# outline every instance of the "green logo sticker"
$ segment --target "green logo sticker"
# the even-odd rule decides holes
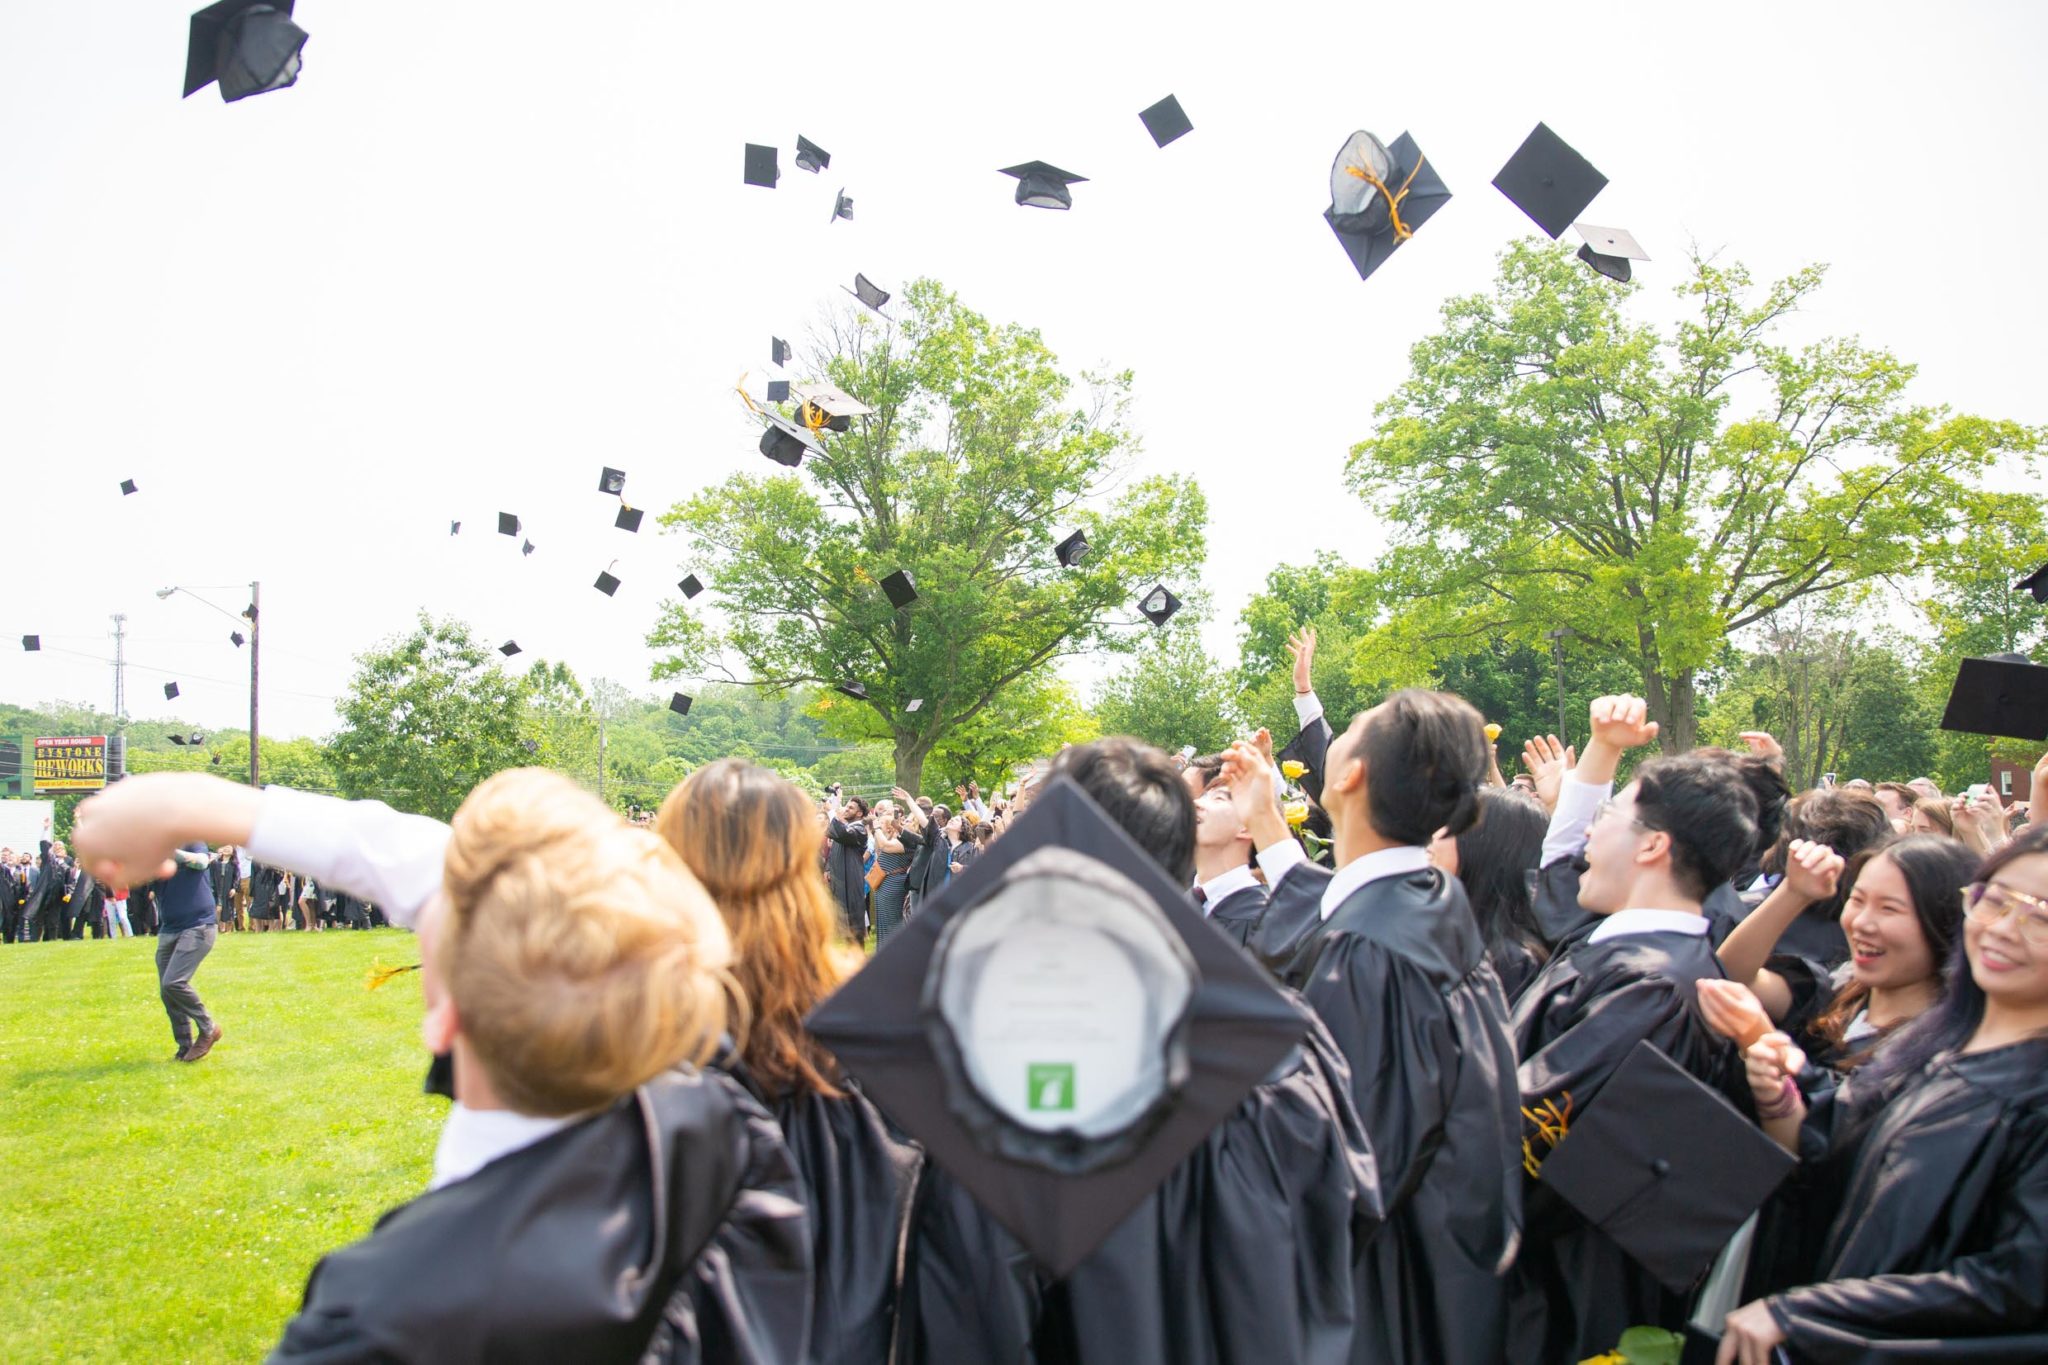
[[[1075,1067],[1073,1063],[1028,1063],[1027,1068],[1027,1108],[1032,1111],[1072,1111],[1075,1107]]]

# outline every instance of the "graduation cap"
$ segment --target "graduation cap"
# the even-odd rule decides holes
[[[224,103],[291,86],[300,75],[301,50],[309,35],[292,21],[293,0],[221,0],[191,15],[184,93],[185,98],[216,81]]]
[[[1628,283],[1632,278],[1631,260],[1650,260],[1633,235],[1624,229],[1600,227],[1584,223],[1574,223],[1573,228],[1585,240],[1576,257],[1602,275],[1622,283]]]
[[[622,505],[615,519],[614,527],[634,533],[638,532],[645,510]]]
[[[529,754],[534,754],[538,752],[539,745],[537,740],[530,739],[522,740],[522,745]],[[430,1068],[430,1074],[429,1078],[431,1083],[432,1075]]]
[[[1730,1238],[1799,1163],[1725,1099],[1645,1040],[1640,1042],[1541,1164],[1540,1179],[1674,1293],[1688,1293]]]
[[[1493,179],[1492,184],[1529,216],[1553,241],[1593,200],[1607,184],[1607,178],[1544,124],[1540,122]]]
[[[878,313],[891,297],[890,293],[877,287],[862,274],[857,273],[854,285],[848,292],[853,293],[862,304]]]
[[[847,681],[837,685],[836,690],[852,699],[864,701],[868,699],[868,691],[863,683],[856,681]]]
[[[236,647],[240,647],[245,643],[245,639],[239,631],[231,631],[230,636],[231,641]]]
[[[1362,279],[1367,278],[1452,196],[1410,134],[1403,132],[1390,147],[1363,130],[1352,133],[1333,162],[1331,177],[1331,206],[1324,215]]]
[[[1081,563],[1087,554],[1089,547],[1085,534],[1078,529],[1055,546],[1056,557],[1061,566],[1071,568]]]
[[[925,700],[921,698],[911,700],[907,703],[905,708],[906,712],[913,713],[920,712]]]
[[[602,467],[599,488],[600,493],[614,495],[622,495],[626,476],[624,471],[610,467]]]
[[[1067,210],[1071,208],[1072,198],[1068,185],[1085,182],[1086,178],[1069,173],[1042,161],[1034,161],[1004,169],[998,173],[1019,178],[1015,201],[1018,205],[1048,209]]]
[[[608,596],[613,596],[622,581],[607,570],[600,572],[593,586],[598,590]]]
[[[39,635],[31,634],[26,634],[21,637],[21,646],[25,652],[38,652],[41,648]]]
[[[2018,653],[1962,660],[1955,683],[1941,719],[1941,730],[2040,741],[2048,738],[2048,666],[2037,665]]]
[[[779,180],[778,151],[773,147],[746,143],[745,158],[744,183],[752,186],[774,188]]]
[[[1307,1020],[1243,953],[1207,927],[1185,892],[1073,782],[1063,776],[1048,783],[998,844],[920,910],[866,966],[812,1014],[806,1024],[876,1103],[1056,1278],[1071,1272],[1288,1056],[1307,1030]]]
[[[795,162],[799,169],[815,174],[830,165],[830,154],[799,134],[796,145]]]
[[[799,401],[798,419],[814,432],[822,427],[838,433],[850,430],[852,417],[873,414],[875,409],[858,401],[829,383],[791,384],[790,390]]]
[[[1156,586],[1139,601],[1138,610],[1156,626],[1163,626],[1180,609],[1182,602],[1162,584]]]
[[[513,514],[500,512],[498,516],[497,525],[498,533],[507,536],[516,536],[520,535],[521,525],[519,517]]]
[[[1191,131],[1192,125],[1175,96],[1169,95],[1141,112],[1139,117],[1158,147],[1162,147]]]
[[[824,454],[824,448],[809,429],[768,410],[759,410],[759,415],[767,422],[759,446],[760,452],[775,462],[793,468],[799,466],[805,453]]]
[[[2036,602],[2048,603],[2048,565],[2044,565],[2026,578],[2014,585],[2013,592],[2028,592]]]
[[[771,337],[771,363],[779,368],[787,366],[792,354],[791,348],[787,342],[778,337]]]
[[[449,534],[452,536],[459,534],[461,523],[460,521],[451,520]]]
[[[854,203],[842,187],[837,191],[830,221],[841,219],[852,220],[854,216]]]
[[[187,739],[185,735],[181,733],[174,733],[167,736],[170,743],[175,746],[183,747],[187,745]]]
[[[174,681],[163,684],[163,693],[166,700],[176,699],[180,694],[178,684]]]
[[[907,571],[899,569],[882,578],[880,584],[893,607],[904,609],[919,599],[910,575]]]
[[[693,699],[689,696],[680,692],[674,692],[668,705],[670,710],[680,715],[687,715],[691,707]]]
[[[499,651],[502,656],[509,658],[522,652],[516,640],[509,639],[499,646]]]
[[[679,582],[678,586],[688,600],[703,592],[703,585],[698,576],[692,573]]]
[[[536,547],[529,539],[522,542],[521,551],[523,557],[532,555]]]
[[[120,490],[123,495],[132,495],[138,491],[137,485],[135,481],[131,479],[125,479],[120,482]]]
[[[785,379],[780,380],[769,380],[766,384],[766,401],[773,402],[786,402],[790,400],[791,392],[791,382]]]

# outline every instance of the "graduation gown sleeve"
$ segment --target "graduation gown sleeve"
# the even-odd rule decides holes
[[[1298,733],[1276,756],[1279,761],[1294,760],[1303,763],[1307,770],[1300,780],[1301,789],[1320,805],[1329,747],[1334,735],[1326,717],[1319,714],[1303,725]]]

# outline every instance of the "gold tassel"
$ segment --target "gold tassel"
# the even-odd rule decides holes
[[[366,989],[374,991],[392,979],[407,972],[419,970],[422,964],[418,963],[393,966],[388,966],[376,961],[366,975]]]

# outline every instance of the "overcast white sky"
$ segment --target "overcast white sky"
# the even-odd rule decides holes
[[[1816,259],[1835,269],[1805,328],[1856,334],[1920,363],[1919,397],[2034,422],[2048,420],[2038,339],[2048,294],[2048,193],[2039,167],[2048,7],[2036,4],[1294,5],[1243,11],[1110,4],[717,6],[646,0],[584,6],[537,0],[300,0],[306,67],[297,88],[224,106],[213,89],[179,100],[190,0],[0,5],[0,465],[0,699],[111,701],[109,612],[129,614],[131,715],[245,724],[247,661],[218,615],[159,586],[263,581],[265,733],[326,734],[355,653],[406,627],[421,606],[648,692],[645,633],[678,574],[679,543],[613,530],[597,469],[625,467],[633,503],[657,509],[736,470],[767,470],[730,386],[862,271],[888,289],[929,273],[991,317],[1039,326],[1067,366],[1133,367],[1147,468],[1192,471],[1209,493],[1213,647],[1231,649],[1236,611],[1274,565],[1334,548],[1362,561],[1381,543],[1373,515],[1342,489],[1340,463],[1447,295],[1486,287],[1500,246],[1533,227],[1488,181],[1537,120],[1546,121],[1610,177],[1588,220],[1631,227],[1650,252],[1643,306],[1662,316],[1691,240],[1775,275]],[[1457,196],[1386,268],[1361,284],[1322,221],[1330,157],[1361,126],[1388,138],[1410,129]],[[1039,157],[1089,178],[1068,215],[1017,209],[997,168]],[[1135,113],[1172,91],[1196,130],[1155,150]],[[739,183],[746,141],[783,148],[781,189]],[[526,561],[491,526],[499,509],[520,513],[541,550]],[[799,130],[834,156],[819,179],[791,165]],[[625,586],[609,601],[589,585],[614,557]],[[827,225],[838,186],[856,197],[857,220]],[[242,588],[204,594],[239,610]]]

